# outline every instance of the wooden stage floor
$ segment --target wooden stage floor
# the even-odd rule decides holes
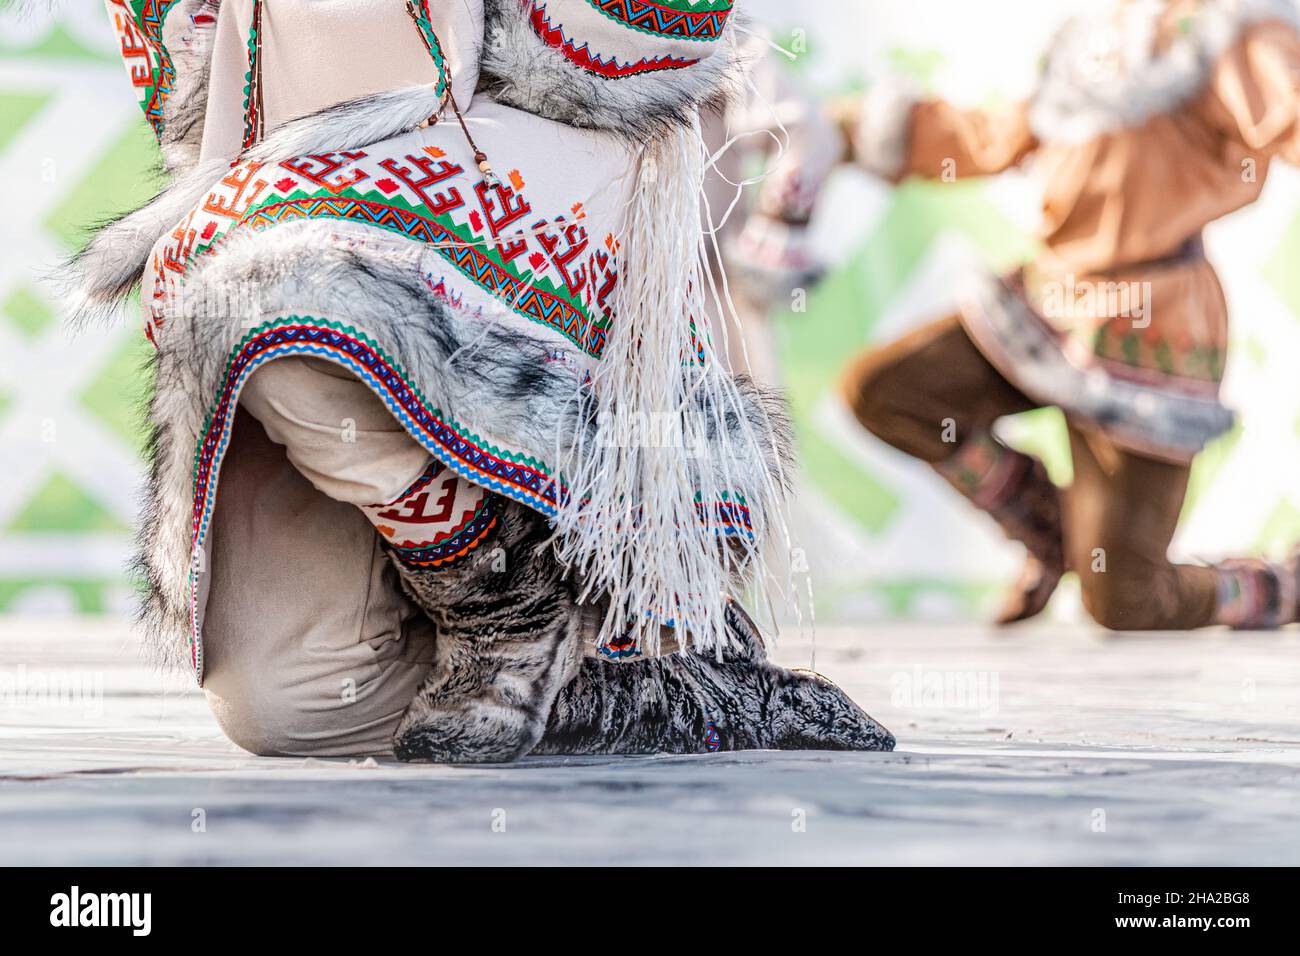
[[[1001,635],[982,628],[921,627],[823,628],[817,636],[817,663],[900,738],[896,754],[753,753],[651,758],[527,759],[511,766],[455,768],[367,761],[254,758],[225,741],[208,714],[201,693],[141,666],[130,631],[122,624],[31,620],[0,623],[0,864],[820,864],[1294,864],[1300,861],[1300,633],[1114,637],[1068,625],[1042,625]],[[787,638],[776,655],[787,664],[807,665],[811,646]],[[85,690],[54,703],[38,691],[51,680]]]

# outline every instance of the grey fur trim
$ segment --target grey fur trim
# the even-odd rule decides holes
[[[1178,37],[1166,52],[1156,56],[1153,45],[1155,23],[1166,3],[1161,0],[1144,0],[1127,12],[1129,26],[1123,35],[1104,19],[1092,15],[1070,21],[1058,33],[1049,50],[1040,87],[1030,109],[1030,124],[1039,140],[1079,143],[1124,128],[1141,127],[1150,117],[1175,110],[1205,87],[1216,63],[1250,25],[1274,19],[1300,27],[1300,14],[1293,0],[1204,0],[1187,33]],[[1109,46],[1124,63],[1111,75],[1101,75],[1097,51]]]
[[[528,0],[485,0],[485,37],[479,87],[496,101],[573,127],[608,131],[641,142],[669,127],[688,124],[698,109],[721,109],[742,87],[743,59],[736,39],[734,14],[716,42],[717,50],[691,67],[619,78],[601,78],[577,67],[542,41],[529,22],[531,4]]]
[[[100,227],[83,249],[71,258],[56,275],[56,280],[67,291],[69,321],[75,327],[107,319],[116,312],[139,284],[155,244],[193,208],[230,167],[226,160],[209,160],[188,171],[142,207]]]
[[[452,308],[430,294],[419,269],[422,247],[401,239],[350,246],[339,240],[334,225],[303,222],[233,237],[218,256],[199,260],[160,335],[154,403],[153,476],[140,539],[140,568],[149,588],[144,620],[160,655],[188,665],[187,589],[194,450],[232,349],[248,332],[248,316],[294,313],[354,324],[376,338],[433,405],[476,434],[508,441],[542,460],[552,460],[581,434],[591,449],[595,430],[592,402],[568,364],[548,360],[555,342],[522,322],[515,324]],[[793,475],[793,444],[788,416],[779,395],[741,379],[744,418],[759,434],[771,436],[762,461],[731,461],[733,475]],[[722,417],[731,433],[705,435],[709,442],[728,440],[733,448],[749,447],[737,439],[746,422],[730,413]],[[230,302],[238,302],[240,315],[230,315]]]
[[[194,167],[199,161],[206,115],[212,51],[215,39],[215,18],[218,14],[219,0],[185,0],[171,9],[167,18],[192,19],[196,14],[214,17],[214,25],[206,28],[187,28],[183,46],[167,49],[175,71],[174,86],[164,105],[162,132],[160,144],[164,169],[168,174],[177,175]]]
[[[192,482],[183,478],[184,461],[192,460],[195,444],[190,429],[202,425],[203,401],[187,383],[187,363],[183,357],[154,352],[149,368],[151,384],[145,454],[150,472],[143,489],[136,533],[136,551],[129,569],[142,598],[134,617],[147,659],[159,669],[193,672],[190,657],[187,577],[189,566],[190,536],[187,517],[193,504]]]
[[[189,170],[141,208],[99,228],[88,244],[59,271],[56,279],[67,289],[72,325],[76,326],[110,317],[138,286],[155,244],[187,214],[228,170],[232,160],[217,157]],[[277,128],[262,142],[243,153],[242,159],[266,164],[290,157],[366,147],[414,128],[439,108],[440,100],[430,87],[421,85],[360,98],[299,119]]]
[[[394,752],[400,759],[458,763],[505,762],[528,753],[542,738],[555,696],[576,669],[581,653],[580,609],[549,544],[550,530],[542,516],[506,499],[497,499],[497,526],[482,546],[447,567],[411,568],[394,559],[404,589],[437,626],[435,658],[429,673],[394,733]]]
[[[549,532],[544,519],[520,505],[499,498],[498,526],[486,546],[443,569],[411,569],[394,560],[406,591],[437,626],[437,650],[431,671],[394,734],[394,753],[401,759],[461,763],[509,761],[525,754],[598,754],[697,753],[741,749],[893,750],[895,739],[832,683],[819,675],[782,669],[769,662],[753,622],[734,601],[725,612],[733,647],[718,660],[691,652],[624,664],[581,658],[581,609],[548,544]]]

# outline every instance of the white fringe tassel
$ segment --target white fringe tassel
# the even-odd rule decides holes
[[[596,448],[574,447],[560,468],[570,494],[556,518],[558,556],[584,581],[584,598],[609,604],[599,643],[634,632],[643,653],[658,654],[661,624],[673,624],[680,645],[718,653],[728,645],[723,600],[753,578],[767,578],[761,550],[767,519],[781,520],[784,496],[766,464],[779,458],[769,429],[751,427],[750,414],[708,338],[706,296],[709,285],[700,204],[707,153],[697,122],[646,146],[617,250],[620,274],[612,329],[592,384],[597,408]],[[749,506],[754,536],[724,535],[715,509],[719,502],[738,504],[737,495]]]

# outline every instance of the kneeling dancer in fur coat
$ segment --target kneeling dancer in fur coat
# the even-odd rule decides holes
[[[759,571],[764,540],[779,527],[790,437],[781,405],[747,381],[725,376],[693,319],[706,313],[697,199],[704,166],[697,111],[725,95],[737,72],[732,0],[665,0],[646,10],[592,0],[107,0],[128,65],[174,181],[154,202],[102,230],[75,263],[85,314],[113,308],[139,284],[154,354],[153,467],[140,559],[149,589],[144,615],[160,656],[192,665],[224,730],[241,746],[264,755],[394,753],[405,759],[489,762],[531,753],[684,752],[747,748],[891,749],[894,739],[826,679],[773,666],[751,621],[731,596]]]

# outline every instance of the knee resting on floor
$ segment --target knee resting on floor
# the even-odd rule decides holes
[[[1089,616],[1098,624],[1107,629],[1117,631],[1158,629],[1161,622],[1161,608],[1156,596],[1159,569],[1154,567],[1134,569],[1095,571],[1088,565],[1078,571],[1081,587],[1082,603]]]

